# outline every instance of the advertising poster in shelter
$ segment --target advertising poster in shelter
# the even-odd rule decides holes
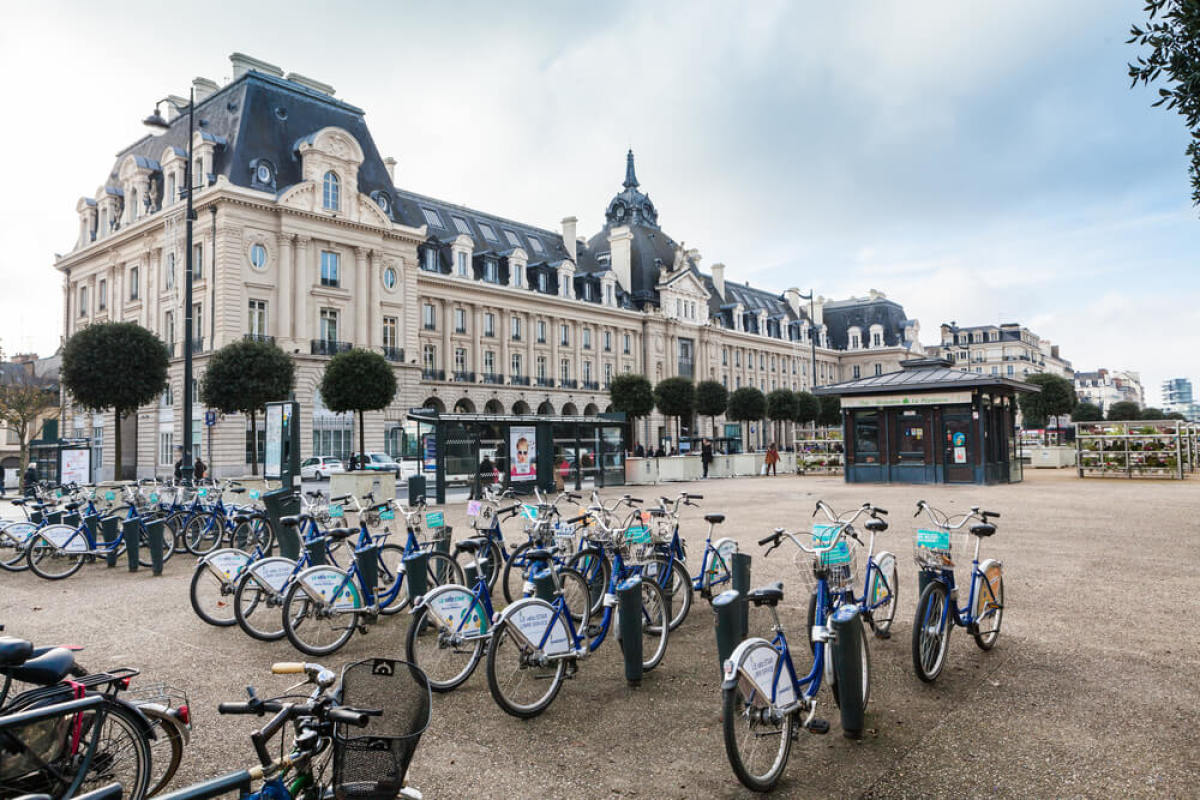
[[[65,448],[61,450],[60,483],[64,485],[72,483],[82,485],[91,484],[91,450],[82,448],[76,449],[69,449]]]
[[[530,481],[536,479],[536,426],[511,426],[510,431],[510,476],[512,481]]]

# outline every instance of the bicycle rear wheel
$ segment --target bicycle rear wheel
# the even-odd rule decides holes
[[[184,744],[183,737],[175,720],[168,711],[157,705],[144,705],[137,707],[151,724],[156,736],[149,744],[151,756],[147,793],[147,797],[153,796],[161,792],[172,780],[182,760]]]
[[[602,613],[604,595],[607,591],[611,575],[611,564],[602,551],[590,547],[579,551],[568,561],[568,566],[581,574],[587,582],[591,599],[591,615],[596,618]]]
[[[524,557],[525,552],[534,547],[533,542],[525,542],[516,548],[505,563],[501,573],[501,587],[506,603],[510,604],[523,597],[523,589],[526,578],[526,573],[529,563]]]
[[[260,548],[265,557],[270,555],[273,549],[275,537],[274,531],[270,521],[266,515],[255,515],[250,520],[237,524],[231,536],[231,546],[250,552],[256,548]]]
[[[0,532],[0,568],[9,571],[18,572],[30,569],[26,555],[26,548],[37,526],[33,523],[20,521],[9,524]]]
[[[933,682],[940,675],[945,663],[950,634],[953,625],[947,605],[948,589],[941,580],[933,579],[927,584],[918,601],[913,627],[912,642],[912,654],[914,669],[918,677],[925,682]]]
[[[35,533],[28,543],[25,553],[28,565],[33,573],[46,580],[61,580],[75,574],[82,566],[86,556],[81,552],[68,552],[43,535]]]
[[[282,599],[274,588],[266,584],[248,568],[239,577],[235,586],[232,602],[236,624],[248,635],[261,641],[275,641],[286,637],[282,616]]]
[[[776,786],[786,765],[797,722],[794,712],[775,720],[773,710],[760,694],[750,690],[746,677],[740,677],[736,686],[723,690],[723,709],[722,720],[724,743],[728,760],[739,781],[748,788],[758,792],[768,792]]]
[[[140,566],[148,568],[154,566],[150,548],[150,541],[148,529],[144,521],[142,526],[139,530],[139,546],[138,559]],[[165,526],[162,533],[163,547],[163,563],[168,562],[174,552],[175,546],[175,538],[170,529]]]
[[[408,605],[409,600],[403,586],[404,574],[402,570],[404,555],[404,548],[394,544],[385,544],[379,547],[378,558],[378,587],[375,591],[381,605],[380,614],[391,615],[399,612]]]
[[[86,752],[92,741],[97,742],[93,758],[79,791],[83,793],[116,782],[121,784],[124,792],[123,796],[129,800],[140,800],[146,796],[151,770],[151,758],[150,745],[134,712],[115,702],[107,702],[102,709],[102,719],[98,718],[101,712],[90,711],[83,714],[79,752]]]
[[[236,624],[233,589],[228,579],[221,575],[212,567],[206,564],[197,564],[190,584],[189,595],[192,607],[199,618],[208,624],[219,627],[229,627]]]
[[[185,548],[193,554],[198,556],[205,555],[218,547],[224,535],[224,519],[209,512],[203,512],[193,517],[186,525],[183,532]]]
[[[566,667],[565,659],[546,661],[514,630],[510,621],[502,621],[495,628],[488,648],[487,671],[489,689],[495,702],[507,713],[518,718],[531,718],[540,714],[553,702],[563,683]]]
[[[334,599],[326,596],[312,597],[305,589],[305,580],[298,579],[291,584],[284,598],[283,623],[285,634],[295,648],[308,655],[317,656],[329,655],[342,647],[352,636],[357,626],[359,615],[348,610],[362,605],[357,589],[351,582],[348,588],[350,599],[336,598],[340,608],[335,608]],[[330,567],[318,569],[336,576],[322,581],[313,581],[311,571],[307,580],[325,586],[331,592],[341,585],[344,572]]]
[[[876,565],[876,569],[872,573],[871,584],[868,588],[866,601],[870,610],[870,620],[876,636],[882,638],[890,637],[890,629],[894,620],[898,603],[898,574],[896,557],[890,553],[883,553]]]
[[[975,621],[972,632],[975,642],[980,649],[987,651],[994,647],[1000,633],[1004,607],[1004,592],[1002,568],[998,561],[985,562],[981,569],[982,575],[975,575],[975,593],[976,601],[973,613]]]
[[[643,567],[643,575],[651,578],[659,585],[670,604],[670,630],[674,631],[679,627],[689,614],[693,599],[691,577],[685,565],[677,559],[671,559],[663,555],[657,555]]]
[[[459,611],[446,620],[447,624],[436,623],[427,605],[414,614],[406,639],[406,659],[425,672],[434,691],[447,692],[457,688],[471,676],[482,658],[486,639],[478,634],[486,633],[490,624],[479,601],[466,589],[448,589],[446,595],[439,595],[441,605]],[[462,632],[468,632],[476,638],[464,638]],[[458,627],[464,616],[469,620]]]
[[[643,669],[648,672],[659,665],[666,652],[670,627],[670,618],[666,596],[660,586],[651,580],[641,580],[642,601]]]

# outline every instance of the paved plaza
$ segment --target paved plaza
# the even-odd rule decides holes
[[[735,537],[753,558],[753,584],[784,580],[783,620],[796,650],[803,648],[806,599],[787,547],[764,559],[755,541],[777,526],[806,530],[817,498],[843,511],[867,501],[889,509],[891,526],[879,545],[900,555],[901,601],[891,641],[871,640],[872,686],[866,736],[860,741],[843,739],[828,688],[821,689],[819,712],[833,723],[828,737],[801,734],[776,794],[780,797],[1096,797],[1195,797],[1200,780],[1200,736],[1196,726],[1200,681],[1200,641],[1191,628],[1200,563],[1191,547],[1200,482],[1079,481],[1072,472],[1031,472],[1023,484],[992,487],[848,486],[838,477],[773,477],[629,488],[643,498],[686,490],[704,493],[702,509],[687,509],[684,528],[694,563],[702,548],[707,510],[728,514],[720,533]],[[427,798],[746,797],[724,755],[719,718],[719,677],[711,611],[700,599],[670,642],[664,662],[635,689],[626,688],[618,647],[611,643],[586,662],[544,716],[524,723],[506,715],[490,699],[482,666],[466,685],[450,695],[434,695],[434,720],[418,750],[408,778]],[[192,614],[187,594],[193,559],[185,554],[171,559],[162,577],[93,565],[69,580],[49,584],[30,574],[0,574],[0,619],[11,633],[45,644],[71,641],[87,647],[79,661],[93,669],[127,665],[142,668],[141,681],[163,681],[184,687],[191,696],[195,731],[175,786],[254,763],[248,736],[255,718],[217,716],[218,701],[242,699],[249,683],[263,696],[284,691],[290,680],[268,674],[270,662],[298,657],[286,641],[268,644],[252,641],[236,628],[212,629]],[[949,512],[976,504],[1003,514],[983,552],[1004,562],[1007,606],[1000,642],[990,654],[980,651],[962,629],[952,635],[948,666],[935,685],[923,685],[913,674],[909,649],[917,580],[912,558],[913,509],[920,498]],[[328,667],[369,656],[401,657],[408,614],[382,621],[325,662]],[[463,532],[465,505],[447,506],[447,521]],[[755,614],[751,626],[761,631],[765,621]]]

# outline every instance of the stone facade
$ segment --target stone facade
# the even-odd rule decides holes
[[[409,407],[431,405],[446,411],[588,414],[608,409],[607,383],[621,372],[643,373],[653,382],[675,375],[722,381],[729,387],[808,389],[816,385],[894,369],[919,348],[917,324],[881,293],[839,302],[802,298],[797,289],[776,293],[725,280],[723,264],[700,271],[701,255],[662,233],[650,198],[640,191],[629,153],[624,188],[609,204],[604,229],[585,242],[568,216],[556,232],[415,194],[396,187],[392,159],[381,159],[359,109],[333,97],[331,87],[235,54],[233,82],[222,88],[198,83],[197,119],[205,122],[195,133],[194,348],[197,379],[213,349],[244,337],[271,339],[295,358],[305,455],[346,452],[350,422],[323,408],[316,388],[329,355],[351,346],[373,348],[394,363],[400,389],[390,409],[366,417],[367,450],[399,450],[399,434]],[[132,320],[156,332],[172,347],[171,387],[158,404],[140,409],[128,432],[126,473],[167,475],[181,441],[184,224],[186,109],[161,136],[149,136],[125,149],[94,196],[80,200],[77,245],[54,264],[63,276],[64,338],[94,321]],[[214,475],[246,472],[247,421],[239,416],[221,418],[211,430],[203,430],[204,408],[196,403],[195,440]],[[64,429],[101,433],[103,453],[112,454],[112,420],[68,411]],[[656,442],[664,420],[647,419],[637,438]],[[865,334],[852,347],[846,329],[858,326]],[[709,433],[706,417],[695,432]],[[753,444],[765,443],[763,425]],[[101,475],[114,474],[110,459]]]
[[[1088,402],[1098,406],[1105,415],[1113,403],[1125,401],[1132,402],[1141,408],[1145,405],[1143,388],[1138,373],[1126,370],[1110,370],[1102,368],[1092,372],[1076,372],[1074,378],[1077,396],[1081,402]]]
[[[958,369],[1022,380],[1032,374],[1049,373],[1072,380],[1074,373],[1071,363],[1060,356],[1058,346],[1016,323],[962,327],[952,323],[942,325],[940,343],[926,347],[927,354],[931,357],[950,359]]]

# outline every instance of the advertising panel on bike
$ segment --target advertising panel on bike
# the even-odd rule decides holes
[[[534,647],[541,646],[544,654],[549,656],[567,654],[570,650],[568,632],[561,617],[555,618],[554,609],[548,604],[541,602],[528,602],[515,608],[507,618]],[[547,638],[547,629],[554,618],[553,628]]]
[[[309,589],[311,593],[319,597],[335,609],[352,609],[362,607],[362,603],[357,588],[352,581],[348,580],[346,574],[334,568],[317,568],[304,575],[303,580],[305,586]]]
[[[74,527],[59,524],[47,526],[40,531],[40,535],[46,540],[65,552],[88,552],[89,544],[85,536],[78,532]]]
[[[279,558],[275,559],[268,559],[255,563],[250,569],[255,579],[277,592],[281,592],[285,589],[290,578],[295,570],[295,563],[289,559]]]
[[[741,653],[735,651],[726,666],[726,678],[732,677],[730,666],[735,666],[750,683],[752,688],[762,697],[762,705],[788,706],[795,701],[795,691],[788,671],[780,666],[780,652],[763,640],[745,645]]]
[[[513,481],[531,481],[536,479],[536,457],[537,445],[536,426],[511,426],[510,431],[510,476]]]
[[[460,587],[449,587],[442,591],[438,591],[427,601],[432,613],[441,620],[445,627],[464,636],[478,636],[487,632],[487,621],[480,605],[476,602],[473,594]]]
[[[239,550],[231,549],[224,549],[211,554],[205,558],[205,563],[208,565],[227,581],[234,580],[252,559],[250,555]]]

